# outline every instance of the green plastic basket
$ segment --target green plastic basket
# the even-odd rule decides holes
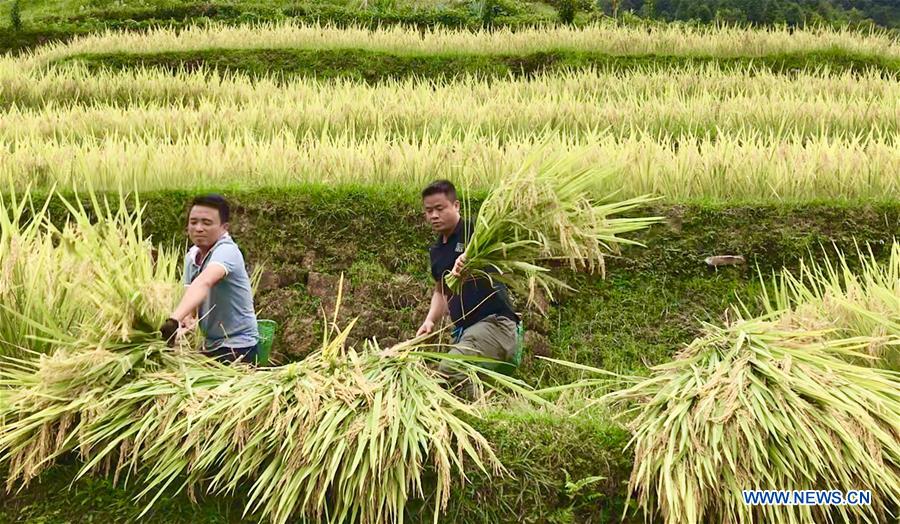
[[[260,319],[257,323],[259,336],[257,358],[257,365],[264,366],[268,366],[272,345],[278,326],[275,321],[266,319]]]
[[[524,350],[524,338],[525,330],[523,321],[520,321],[517,325],[516,340],[517,338],[516,350],[514,354],[511,362],[517,369],[521,363]]]

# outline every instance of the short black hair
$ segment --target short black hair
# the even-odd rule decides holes
[[[201,206],[211,208],[218,210],[221,223],[225,223],[229,222],[230,216],[230,207],[228,202],[225,197],[219,194],[206,194],[204,195],[196,196],[192,201],[190,206],[191,210],[195,206]]]
[[[449,180],[441,179],[432,182],[424,188],[421,195],[423,199],[436,194],[444,194],[452,202],[457,200],[457,195],[455,186]]]

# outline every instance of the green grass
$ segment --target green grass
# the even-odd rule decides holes
[[[74,458],[69,457],[68,463],[55,467],[23,492],[16,494],[0,493],[0,524],[23,522],[48,524],[77,522],[90,523],[114,523],[135,522],[143,507],[132,499],[140,490],[135,486],[125,489],[115,487],[109,479],[101,477],[87,477],[72,484],[79,467]],[[186,495],[159,500],[156,508],[139,520],[151,524],[162,524],[172,522],[195,522],[207,524],[241,522],[242,508],[238,500],[204,498],[197,504],[192,504]]]
[[[699,333],[700,321],[719,322],[728,305],[740,297],[752,296],[757,287],[754,281],[733,270],[708,275],[680,277],[619,271],[604,281],[579,279],[581,293],[566,300],[548,320],[548,336],[555,357],[625,374],[635,373],[643,374],[649,366],[660,364],[670,360],[675,350],[693,339]],[[582,377],[581,373],[574,370],[550,367],[529,358],[520,372],[531,380],[549,384],[564,384]]]

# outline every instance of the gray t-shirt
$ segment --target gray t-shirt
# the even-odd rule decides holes
[[[258,341],[257,321],[253,301],[251,281],[246,269],[242,253],[229,235],[225,234],[220,238],[202,261],[198,261],[199,247],[193,246],[188,252],[185,258],[183,284],[188,287],[200,273],[211,264],[218,264],[226,270],[226,276],[211,288],[209,295],[199,309],[199,325],[206,338],[206,350],[212,350],[220,347],[241,348],[254,346]]]

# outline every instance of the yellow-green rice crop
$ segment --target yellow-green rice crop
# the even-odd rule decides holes
[[[847,362],[876,341],[876,337],[835,338],[826,330],[806,330],[777,315],[756,319],[739,319],[723,327],[710,326],[671,362],[652,368],[650,376],[630,388],[609,394],[607,399],[631,405],[635,460],[630,487],[638,492],[638,504],[649,514],[660,514],[668,524],[771,522],[787,523],[830,522],[888,522],[890,510],[900,502],[900,374]],[[742,489],[793,490],[871,490],[871,506],[807,506],[747,505],[742,498]]]
[[[461,277],[445,276],[446,285],[457,293],[464,278],[485,277],[501,281],[528,298],[529,303],[534,300],[536,291],[543,291],[551,301],[556,290],[572,288],[551,274],[546,264],[553,262],[567,265],[571,270],[584,270],[605,275],[605,256],[618,252],[619,245],[636,243],[621,235],[644,229],[659,221],[660,217],[626,217],[620,216],[651,201],[646,195],[623,201],[590,197],[597,179],[603,173],[591,168],[575,169],[573,158],[558,159],[546,158],[544,151],[539,151],[531,158],[527,159],[519,169],[505,175],[488,195],[478,212],[464,253],[466,260]]]
[[[166,72],[151,68],[115,71],[87,69],[76,64],[46,68],[33,68],[20,58],[0,58],[0,101],[4,106],[37,107],[50,103],[60,106],[101,103],[125,106],[145,102],[188,104],[234,102],[251,106],[280,101],[287,107],[296,104],[307,106],[343,104],[358,98],[365,109],[374,101],[407,98],[414,106],[438,102],[443,98],[485,104],[484,100],[493,100],[495,105],[507,98],[514,103],[532,100],[557,105],[572,101],[608,105],[616,101],[631,104],[639,100],[667,97],[674,102],[704,97],[713,102],[745,97],[771,98],[770,103],[788,102],[822,98],[840,104],[864,103],[870,99],[891,105],[898,88],[896,73],[835,73],[824,67],[816,71],[801,71],[788,75],[742,68],[724,70],[714,65],[687,65],[661,70],[657,68],[640,68],[629,70],[589,69],[540,74],[530,79],[517,78],[484,80],[465,76],[452,81],[438,82],[413,79],[391,80],[375,85],[364,85],[348,80],[321,81],[305,77],[283,79],[219,73],[212,69]]]
[[[254,372],[243,366],[225,367],[194,353],[172,353],[160,341],[104,350],[73,346],[0,373],[0,387],[7,387],[0,417],[0,463],[8,464],[7,488],[14,488],[28,482],[66,451],[77,450],[85,463],[81,475],[103,469],[117,478],[140,478],[149,508],[162,494],[183,488],[230,494],[242,487],[250,490],[245,511],[279,524],[301,516],[315,522],[402,522],[407,499],[424,496],[426,466],[433,473],[435,521],[447,503],[456,470],[464,483],[466,467],[502,475],[502,467],[487,442],[464,418],[478,415],[477,407],[457,398],[445,388],[443,378],[427,364],[432,357],[417,353],[414,343],[383,350],[371,341],[358,351],[343,345],[350,328],[325,339],[322,347],[300,362]]]
[[[520,32],[469,33],[438,30],[423,36],[396,28],[373,31],[312,26],[279,25],[250,28],[194,28],[180,36],[163,30],[146,35],[104,35],[45,49],[25,58],[0,58],[0,178],[16,185],[77,187],[86,182],[98,188],[195,188],[228,185],[247,187],[278,186],[309,182],[412,185],[439,177],[458,178],[464,174],[474,187],[492,188],[501,174],[514,171],[537,146],[580,156],[580,165],[613,169],[617,175],[597,184],[604,190],[621,188],[625,197],[651,193],[677,200],[700,198],[733,200],[888,199],[898,197],[900,110],[900,83],[894,73],[832,73],[826,69],[787,74],[741,69],[728,71],[712,66],[684,66],[672,70],[582,71],[524,79],[482,80],[467,78],[439,83],[407,80],[368,85],[346,81],[252,79],[207,71],[170,74],[159,71],[91,72],[82,67],[46,66],[47,57],[113,48],[135,53],[158,45],[160,49],[259,44],[340,46],[370,35],[372,45],[451,50],[480,41],[485,52],[508,52],[554,40],[574,48],[629,52],[656,51],[760,54],[821,49],[821,45],[890,57],[897,55],[897,44],[884,35],[822,30],[794,32],[665,28],[650,33],[600,24],[584,29],[530,29]]]
[[[531,79],[479,80],[470,78],[442,83],[401,80],[371,86],[355,82],[299,79],[280,86],[267,80],[249,84],[245,78],[198,74],[124,73],[49,72],[52,81],[46,84],[40,74],[32,84],[15,75],[6,76],[0,101],[8,105],[0,122],[0,140],[32,136],[69,140],[110,135],[156,137],[170,141],[185,137],[269,136],[283,131],[362,135],[384,131],[403,137],[416,137],[428,132],[476,133],[502,138],[540,131],[554,131],[575,137],[603,129],[620,137],[639,131],[658,136],[727,136],[744,131],[764,134],[844,137],[880,135],[891,141],[900,134],[900,79],[870,74],[858,79],[845,74],[805,73],[790,77],[765,73],[747,77],[747,71],[724,72],[711,67],[691,67],[666,71],[601,72],[583,71]],[[66,89],[56,96],[51,87]]]
[[[895,354],[900,346],[900,264],[900,242],[890,246],[888,261],[880,262],[871,255],[859,256],[859,271],[851,270],[849,260],[840,254],[837,262],[804,265],[798,273],[782,272],[771,291],[763,294],[767,314],[757,318],[745,318],[741,307],[732,309],[724,326],[706,325],[702,334],[678,353],[673,361],[650,369],[650,377],[617,377],[632,385],[605,395],[602,399],[620,412],[634,434],[631,444],[636,455],[630,485],[645,516],[660,515],[667,524],[774,522],[888,522],[900,502],[900,373],[873,364],[873,355]],[[742,497],[743,490],[871,490],[872,505],[858,506],[748,505]],[[584,371],[592,368],[568,364]]]
[[[382,133],[364,137],[280,134],[269,138],[258,138],[249,133],[243,137],[184,139],[173,142],[131,137],[61,141],[30,137],[0,144],[0,179],[12,179],[16,185],[78,187],[89,182],[99,189],[138,188],[142,190],[234,186],[246,187],[279,186],[306,183],[362,183],[393,186],[422,185],[438,177],[470,180],[473,188],[490,188],[505,174],[516,170],[537,147],[579,157],[575,167],[597,166],[613,170],[615,175],[597,182],[599,192],[621,191],[622,197],[653,194],[676,200],[699,199],[737,200],[888,199],[900,196],[900,151],[894,142],[881,137],[847,140],[825,137],[777,139],[749,134],[711,140],[694,137],[678,138],[676,144],[636,134],[621,139],[604,133],[585,134],[576,141],[556,132],[503,140],[478,135],[460,138],[429,134],[410,141]]]
[[[98,53],[151,53],[208,49],[276,49],[280,48],[361,49],[408,54],[521,54],[557,50],[568,50],[623,55],[661,54],[684,56],[749,57],[805,52],[840,52],[865,56],[877,55],[892,60],[900,59],[900,45],[885,32],[875,31],[865,34],[843,29],[790,30],[786,28],[756,29],[728,28],[698,28],[676,25],[652,29],[604,23],[581,28],[567,27],[492,30],[475,32],[438,28],[419,30],[394,26],[371,30],[361,27],[338,28],[324,25],[305,25],[293,23],[235,26],[201,26],[178,30],[161,28],[145,33],[112,32],[81,37],[68,44],[54,44],[41,48],[30,57],[32,61],[39,64],[79,54]]]
[[[3,269],[0,284],[0,356],[24,357],[29,353],[44,353],[52,350],[55,337],[63,335],[67,338],[83,336],[82,329],[91,329],[99,347],[110,339],[128,340],[133,337],[133,327],[151,333],[165,317],[159,318],[152,313],[173,307],[173,292],[179,288],[176,277],[178,257],[173,257],[169,249],[156,249],[143,235],[141,228],[141,208],[130,211],[123,198],[115,208],[94,198],[91,203],[92,212],[102,220],[102,226],[91,225],[88,212],[80,202],[72,204],[60,199],[71,211],[71,220],[58,227],[46,210],[50,200],[35,204],[27,193],[24,197],[8,196],[0,200],[0,257]],[[129,297],[126,303],[110,300],[121,295]]]
[[[46,207],[36,207],[29,199],[10,194],[0,198],[0,305],[0,356],[22,357],[30,351],[41,353],[48,350],[48,344],[35,338],[43,335],[34,325],[21,321],[20,316],[36,319],[45,324],[54,323],[59,326],[67,326],[84,315],[84,311],[68,298],[69,290],[76,285],[83,274],[75,257],[68,257],[64,251],[56,249],[50,236],[44,233]]]

